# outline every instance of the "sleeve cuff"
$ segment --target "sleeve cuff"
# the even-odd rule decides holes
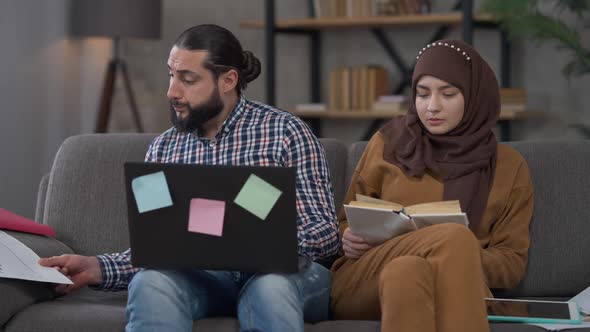
[[[90,288],[96,290],[111,290],[116,284],[116,273],[112,273],[116,270],[116,263],[110,256],[106,255],[96,255],[99,262],[101,271],[103,278],[103,283],[95,285],[89,285]]]

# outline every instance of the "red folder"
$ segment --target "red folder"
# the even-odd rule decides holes
[[[13,213],[4,209],[0,208],[0,229],[10,230],[35,234],[44,235],[55,237],[55,232],[50,226],[37,223],[34,221]]]

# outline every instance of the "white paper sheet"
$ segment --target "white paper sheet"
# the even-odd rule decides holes
[[[590,322],[584,322],[580,324],[530,324],[528,325],[533,325],[541,327],[549,331],[559,331],[564,330],[589,328],[590,326]]]
[[[590,315],[590,287],[588,287],[583,291],[581,292],[570,300],[571,301],[575,302],[578,306],[581,312],[585,315]]]
[[[530,324],[544,328],[549,331],[558,331],[568,329],[579,329],[586,328],[590,327],[590,317],[587,315],[590,311],[590,286],[583,291],[571,299],[569,300],[576,303],[581,313],[585,316],[582,316],[582,324],[577,325],[567,324]]]
[[[5,278],[22,279],[27,280],[65,284],[72,284],[72,281],[59,272],[52,268],[40,266],[38,263],[39,257],[29,248],[13,237],[0,230],[0,277]]]

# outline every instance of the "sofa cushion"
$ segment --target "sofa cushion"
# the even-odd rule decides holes
[[[51,284],[31,281],[4,278],[0,278],[0,327],[6,323],[10,318],[22,309],[36,302],[52,299],[54,295]],[[68,247],[54,238],[43,236],[5,230],[3,231],[12,236],[30,248],[40,257],[44,257],[73,252]]]
[[[77,254],[90,255],[126,250],[129,245],[123,163],[127,161],[143,161],[146,152],[155,134],[90,134],[70,137],[64,141],[56,155],[50,176],[47,190],[43,221],[54,228],[59,239],[68,244]]]
[[[123,331],[125,324],[125,309],[127,292],[100,292],[87,289],[79,291],[53,300],[32,305],[24,309],[11,319],[5,327],[6,331],[61,331],[65,332],[84,331]]]
[[[356,142],[350,145],[348,149],[348,159],[346,164],[345,179],[345,193],[347,191],[355,169],[368,143],[367,141],[363,141],[359,142]]]
[[[80,331],[91,332],[123,331],[126,322],[125,311],[127,292],[104,292],[84,289],[77,292],[46,302],[33,305],[23,310],[6,324],[6,332],[19,331],[37,332],[45,331],[76,332]],[[313,332],[368,331],[378,332],[380,328],[379,322],[373,321],[327,321],[314,324],[305,324],[305,330]],[[193,331],[204,331],[235,332],[239,331],[239,325],[237,319],[233,317],[215,317],[196,321],[193,327]]]
[[[43,218],[45,206],[47,190],[49,179],[49,173],[43,176],[41,180],[39,185],[36,204],[35,215],[35,221],[39,223],[44,223]]]
[[[340,205],[341,206],[346,190],[345,176],[347,157],[347,151],[346,147],[342,142],[335,139],[323,138],[325,139],[320,139],[321,144],[323,145],[328,163],[334,194],[334,200],[337,213]]]
[[[528,163],[535,192],[534,212],[530,228],[531,241],[526,276],[517,288],[504,294],[512,296],[548,296],[571,297],[590,285],[590,270],[588,266],[588,255],[590,228],[590,210],[588,206],[590,195],[590,178],[588,174],[590,162],[590,140],[571,141],[530,141],[509,143],[521,153]]]

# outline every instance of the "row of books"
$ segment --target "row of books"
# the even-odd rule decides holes
[[[522,88],[500,88],[501,109],[505,112],[516,112],[525,111],[527,108],[527,97],[526,90]],[[372,110],[379,111],[384,111],[399,112],[407,109],[407,97],[404,95],[385,95],[377,98],[377,99],[373,104]]]
[[[334,68],[330,73],[330,87],[329,91],[330,98],[329,104],[331,109],[342,110],[370,110],[378,96],[389,94],[391,89],[388,71],[384,67],[368,65],[370,66],[346,67]]]
[[[391,95],[391,87],[389,73],[384,67],[374,65],[351,67],[340,67],[332,69],[330,73],[329,92],[329,101],[328,105],[322,103],[314,104],[300,104],[296,106],[296,110],[305,111],[323,111],[327,110],[340,111],[357,111],[361,112],[372,111],[390,112],[395,113],[407,110],[409,98],[405,95]],[[500,88],[501,107],[503,112],[518,112],[527,110],[527,91],[522,88]]]
[[[386,16],[403,15],[412,15],[429,13],[431,10],[431,0],[312,0],[312,17],[319,18],[349,17],[347,18],[359,17]]]

